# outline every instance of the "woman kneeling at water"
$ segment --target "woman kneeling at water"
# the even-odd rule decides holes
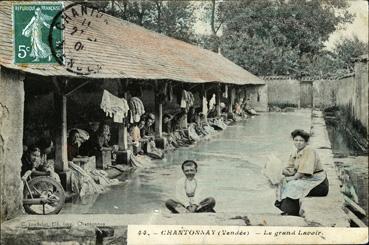
[[[276,201],[275,206],[282,210],[284,215],[299,215],[299,211],[300,207],[299,203],[299,199],[308,196],[326,196],[328,193],[329,185],[326,173],[323,168],[318,155],[316,151],[308,146],[307,145],[310,135],[306,132],[304,130],[296,129],[291,134],[295,146],[297,151],[291,154],[287,167],[283,171],[283,175],[286,176],[283,181],[281,189],[281,201]]]

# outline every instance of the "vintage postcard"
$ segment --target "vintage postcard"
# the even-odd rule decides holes
[[[214,0],[192,1],[146,0],[111,0],[107,1],[0,1],[0,120],[1,244],[291,244],[368,244],[368,2],[363,0],[320,1],[316,0]]]

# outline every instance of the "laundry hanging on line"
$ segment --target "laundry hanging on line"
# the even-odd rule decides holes
[[[141,117],[145,112],[144,106],[142,101],[137,97],[132,97],[130,100],[129,106],[130,110],[130,122],[132,123],[136,122],[136,123],[140,121]]]
[[[118,123],[122,123],[124,118],[126,118],[128,114],[129,108],[127,101],[123,98],[119,98],[108,91],[104,90],[100,107],[106,114],[106,116],[113,118],[113,121]]]
[[[191,92],[184,90],[183,89],[182,94],[180,106],[181,108],[185,108],[188,109],[192,106],[194,105],[194,96]]]

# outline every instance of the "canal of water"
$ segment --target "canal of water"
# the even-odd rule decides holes
[[[164,203],[166,199],[174,197],[176,181],[183,176],[180,165],[184,160],[191,159],[196,160],[199,165],[197,177],[206,194],[215,198],[217,203],[215,208],[217,212],[269,213],[276,214],[281,212],[274,206],[275,192],[261,172],[270,154],[274,154],[283,161],[287,161],[289,154],[294,148],[290,136],[290,132],[298,127],[309,131],[311,123],[311,110],[300,110],[295,112],[281,113],[265,113],[230,126],[226,130],[221,132],[209,141],[203,141],[193,146],[167,153],[166,158],[162,160],[154,161],[155,167],[144,169],[137,169],[127,177],[121,177],[124,183],[112,187],[106,192],[72,204],[68,202],[61,213],[111,213],[124,214],[161,212],[167,213]]]
[[[328,134],[331,144],[334,156],[334,161],[338,169],[339,177],[342,181],[344,186],[344,194],[346,195],[362,207],[368,215],[368,149],[366,149],[362,146],[360,147],[352,138],[352,137],[343,126],[343,120],[336,116],[338,115],[337,111],[329,112],[325,112],[325,120]],[[368,224],[368,217],[363,217],[358,215],[364,223]],[[344,176],[346,173],[349,177],[349,179],[344,180]],[[351,185],[355,190],[350,189]]]

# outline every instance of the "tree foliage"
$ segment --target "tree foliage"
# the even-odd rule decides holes
[[[153,0],[112,0],[107,3],[99,7],[104,9],[104,11],[112,15],[142,26],[146,28],[184,41],[191,42],[193,38],[193,27],[195,19],[193,15],[193,9],[190,1],[175,1]]]
[[[335,46],[332,51],[327,50],[323,50],[318,54],[309,59],[301,59],[301,63],[304,67],[307,74],[311,74],[316,75],[322,78],[333,78],[338,77],[354,72],[354,67],[355,59],[360,57],[360,56],[368,53],[368,44],[361,41],[356,37],[343,39],[335,44]]]
[[[220,51],[227,58],[251,72],[257,75],[280,75],[301,76],[308,75],[325,77],[352,71],[353,67],[351,57],[362,53],[366,46],[356,39],[341,41],[333,51],[326,51],[324,44],[332,33],[352,21],[353,16],[347,11],[348,5],[348,0],[225,0],[208,0],[195,5],[189,1],[141,0],[110,0],[109,2],[94,3],[112,15],[137,24],[154,31],[188,42],[198,45],[216,52]],[[204,13],[204,19],[209,25],[212,34],[194,34],[194,27],[196,20],[195,11],[200,11]]]
[[[351,21],[352,17],[347,10],[348,5],[346,0],[331,1],[327,0],[281,0],[277,1],[263,0],[246,0],[244,1],[228,1],[224,2],[224,10],[227,17],[223,27],[223,35],[221,39],[221,48],[224,55],[241,66],[257,75],[316,75],[313,70],[306,69],[306,64],[313,63],[317,56],[321,55],[324,46],[324,42],[328,40],[330,34],[339,28],[344,24]]]
[[[335,56],[336,54],[336,59],[340,61],[340,66],[348,71],[353,72],[354,70],[354,59],[366,54],[368,54],[368,43],[363,42],[359,40],[357,36],[353,37],[355,38],[349,39],[344,39],[336,43],[334,50]]]

